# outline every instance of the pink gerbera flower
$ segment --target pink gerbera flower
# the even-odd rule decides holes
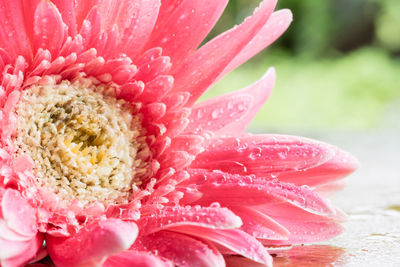
[[[39,260],[48,254],[56,266],[218,266],[237,264],[246,258],[269,266],[273,262],[264,246],[296,244],[323,240],[339,234],[342,215],[321,195],[337,190],[341,179],[357,167],[357,162],[346,153],[330,145],[296,136],[246,134],[244,130],[267,98],[276,78],[272,68],[256,83],[242,90],[198,103],[197,99],[223,76],[273,42],[288,26],[292,18],[289,10],[274,11],[276,0],[266,0],[242,23],[198,48],[225,8],[228,0],[89,0],[0,0],[0,64],[1,76],[0,101],[0,266],[19,266]]]

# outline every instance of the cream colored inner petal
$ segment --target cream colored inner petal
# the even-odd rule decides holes
[[[16,134],[17,154],[26,153],[35,161],[35,173],[39,185],[57,194],[65,199],[76,199],[84,203],[91,202],[97,200],[108,203],[126,203],[131,195],[133,188],[140,183],[140,178],[147,170],[146,162],[138,159],[138,154],[148,153],[148,148],[144,140],[143,131],[140,120],[130,104],[112,97],[105,96],[100,93],[105,88],[88,88],[77,83],[73,84],[65,81],[58,85],[34,86],[24,91],[16,110],[18,117]]]

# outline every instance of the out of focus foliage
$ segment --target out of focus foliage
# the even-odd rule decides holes
[[[299,54],[305,54],[319,56],[334,56],[338,52],[347,52],[363,46],[372,44],[387,49],[391,52],[400,53],[400,0],[317,0],[278,0],[278,8],[290,8],[294,14],[294,22],[280,41],[280,46]],[[230,0],[225,13],[215,29],[215,33],[228,29],[229,25],[238,24],[247,16],[251,13],[255,6],[259,4],[260,0]]]
[[[400,114],[400,84],[399,80],[400,66],[400,0],[279,0],[279,8],[290,8],[294,14],[294,20],[289,29],[280,40],[254,59],[232,73],[218,84],[207,96],[211,96],[234,90],[248,85],[260,78],[267,68],[272,65],[276,68],[278,76],[276,86],[268,102],[253,122],[253,130],[263,130],[285,128],[296,130],[335,129],[363,130],[379,126],[387,115],[388,110],[393,109]],[[210,37],[229,28],[234,24],[238,24],[251,13],[261,0],[230,0],[226,12]]]
[[[400,0],[382,0],[382,8],[379,16],[376,22],[376,31],[377,39],[382,46],[386,48],[390,51],[399,53],[400,49]]]

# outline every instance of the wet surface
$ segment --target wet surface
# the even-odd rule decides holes
[[[306,246],[300,246],[294,247],[286,251],[282,251],[275,254],[272,251],[271,253],[274,257],[274,267],[287,267],[308,266],[317,267],[332,266],[333,263],[344,263],[344,257],[345,251],[343,248],[326,245],[308,245]]]
[[[381,266],[396,267],[400,266],[400,133],[387,131],[361,134],[338,133],[313,137],[336,145],[350,152],[360,160],[361,166],[359,170],[348,178],[348,184],[345,190],[333,197],[333,202],[348,214],[348,220],[344,223],[345,231],[339,237],[317,245],[295,247],[289,250],[276,254],[275,261],[275,266],[281,267],[294,266],[343,266],[347,267],[370,266]]]

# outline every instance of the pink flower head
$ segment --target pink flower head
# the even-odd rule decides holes
[[[197,103],[198,98],[222,77],[269,45],[285,31],[293,18],[288,10],[273,12],[276,0],[266,0],[241,24],[200,46],[224,10],[228,0],[74,0],[0,0],[0,266],[18,266],[37,261],[48,255],[56,266],[222,266],[246,259],[270,266],[273,261],[264,246],[296,244],[324,240],[341,233],[340,222],[344,216],[322,196],[338,189],[343,178],[357,168],[356,160],[344,152],[330,145],[300,137],[280,135],[249,135],[244,130],[268,97],[275,80],[275,73],[272,68],[257,82],[242,90]]]

